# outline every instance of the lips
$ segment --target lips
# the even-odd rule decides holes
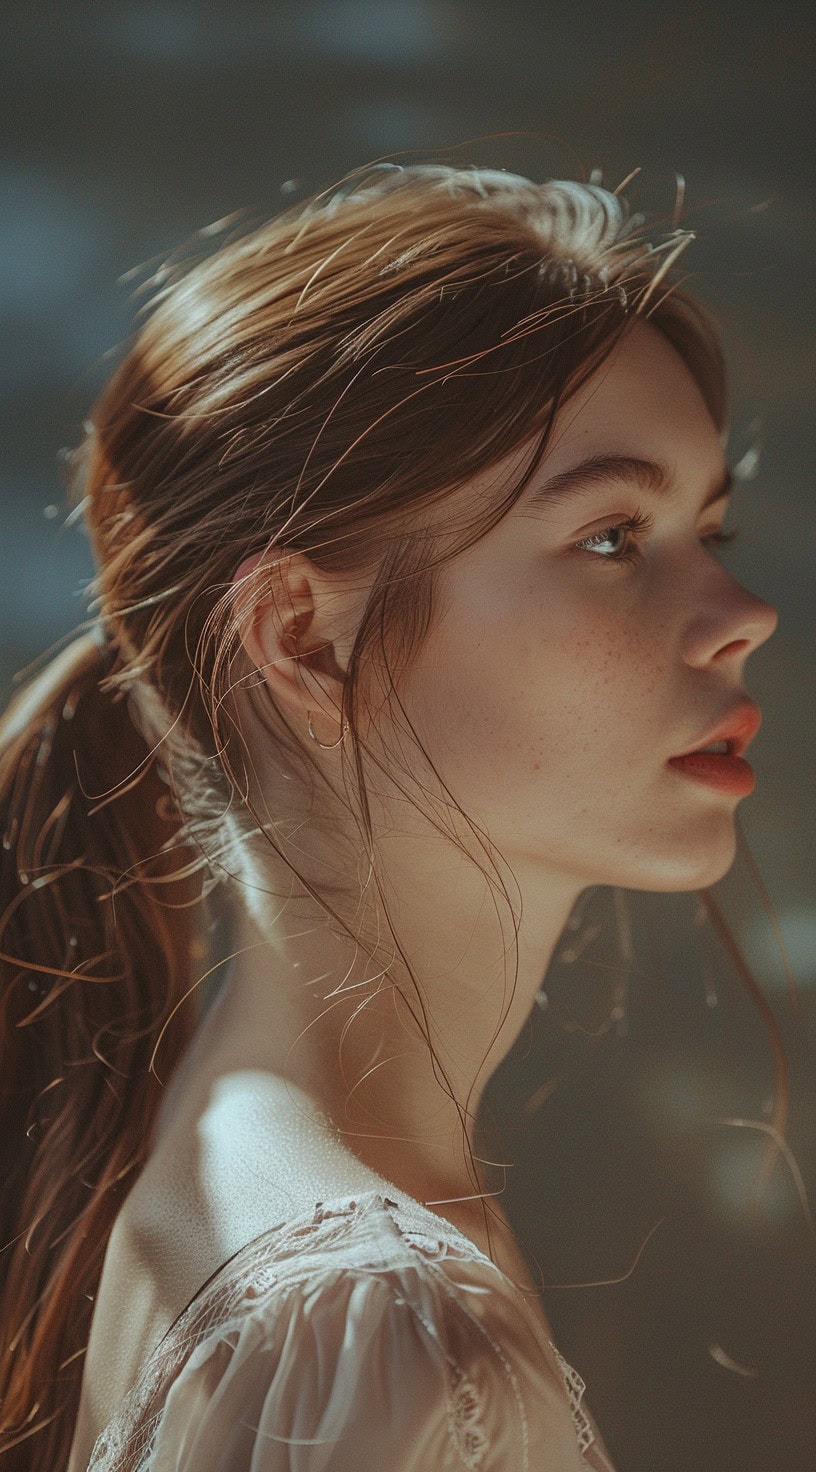
[[[736,706],[712,728],[691,746],[677,756],[687,756],[719,741],[726,741],[728,745],[728,755],[741,757],[761,726],[762,715],[759,707],[754,701],[743,701]]]

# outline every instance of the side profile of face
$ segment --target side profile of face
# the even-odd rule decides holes
[[[560,412],[547,453],[516,506],[487,536],[441,569],[437,618],[401,692],[418,734],[458,802],[483,827],[516,872],[546,871],[578,887],[600,884],[655,891],[697,890],[726,874],[735,857],[734,813],[739,796],[690,778],[666,763],[697,744],[746,697],[745,661],[776,629],[776,610],[731,576],[722,549],[708,539],[722,529],[729,500],[723,495],[705,505],[728,474],[721,441],[695,380],[677,352],[652,324],[640,320],[589,382]],[[546,481],[597,455],[632,457],[666,466],[668,487],[655,492],[621,470],[596,477],[551,503],[534,499]],[[529,451],[516,453],[469,484],[468,494],[495,490],[528,459]],[[621,524],[642,514],[649,522],[638,533]]]

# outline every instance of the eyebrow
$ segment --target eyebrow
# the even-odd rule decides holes
[[[538,484],[533,483],[525,493],[527,506],[550,507],[561,504],[567,500],[591,494],[599,486],[604,486],[613,480],[634,482],[642,490],[650,494],[672,497],[677,492],[677,483],[673,478],[668,466],[664,463],[636,457],[608,453],[594,455]],[[736,486],[731,468],[727,467],[710,487],[700,507],[701,511],[731,494]]]

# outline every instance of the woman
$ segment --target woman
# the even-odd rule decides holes
[[[647,242],[617,191],[472,168],[372,167],[193,263],[162,268],[152,310],[94,409],[73,473],[97,560],[98,623],[18,693],[3,722],[5,1139],[8,1143],[5,1271],[2,1468],[231,1472],[612,1467],[576,1371],[563,1361],[475,1135],[480,1095],[521,1030],[575,902],[592,885],[679,892],[711,886],[735,858],[734,808],[755,781],[742,753],[760,721],[743,683],[746,659],[775,629],[775,610],[737,583],[717,558],[729,488],[723,356],[707,314],[669,279],[688,231]],[[190,994],[205,975],[206,900],[220,884],[236,923],[228,978],[198,1027]],[[726,754],[685,755],[725,741]]]

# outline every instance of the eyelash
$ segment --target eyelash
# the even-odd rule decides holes
[[[621,530],[630,534],[635,540],[635,545],[654,529],[654,516],[637,510],[634,515],[576,542],[573,546],[588,551],[587,544],[608,539],[609,534]],[[634,563],[637,553],[625,542],[625,550],[615,555],[598,555],[595,560],[617,563]],[[715,532],[702,539],[703,543],[724,546],[734,541],[737,536],[738,527],[728,532]],[[591,551],[589,556],[596,556]]]

